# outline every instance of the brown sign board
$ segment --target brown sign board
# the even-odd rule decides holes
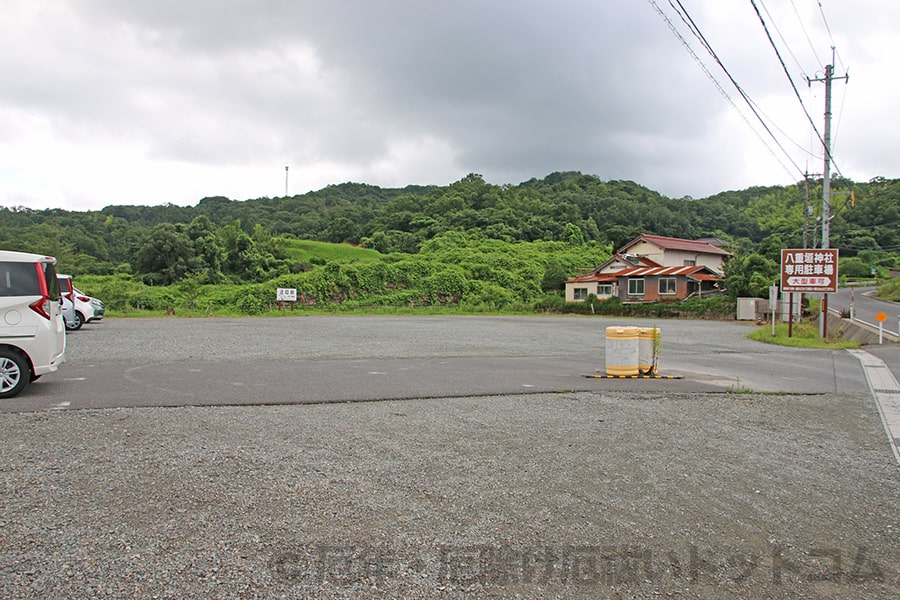
[[[781,292],[787,292],[836,293],[838,288],[838,267],[839,249],[781,249]]]

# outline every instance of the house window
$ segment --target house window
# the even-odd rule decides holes
[[[598,291],[597,296],[611,296],[613,292],[613,288],[612,284],[598,284]]]
[[[575,292],[573,296],[574,300],[586,300],[588,295],[588,288],[574,288],[573,292]]]
[[[672,295],[676,294],[676,278],[672,277],[664,277],[659,279],[659,295]]]
[[[686,259],[683,261],[684,265],[685,266],[696,266],[696,260],[690,259]]]
[[[628,284],[628,296],[644,296],[644,278],[639,278],[637,279],[629,279]]]

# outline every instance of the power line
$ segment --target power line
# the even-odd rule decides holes
[[[800,94],[789,73],[782,57],[773,39],[765,21],[758,8],[755,0],[749,0],[754,9],[765,32],[770,44],[773,49],[792,88],[796,97],[801,105],[802,109],[819,140],[825,149],[826,159],[830,161],[838,175],[844,177],[834,159],[830,148],[816,126],[814,121],[810,115]],[[826,78],[832,77],[830,74],[826,74]],[[808,79],[809,82],[819,80]]]
[[[709,70],[706,65],[693,50],[687,40],[683,37],[669,17],[667,16],[657,4],[655,0],[648,0],[656,12],[666,23],[672,32],[689,54],[705,74],[713,83],[720,93],[750,128],[764,146],[788,174],[793,175],[787,167],[766,142],[757,130],[752,125],[745,115],[740,110],[716,78]]]
[[[806,39],[816,60],[817,64],[822,64],[822,60],[819,58],[818,53],[813,43],[805,26],[802,18],[797,8],[795,1],[791,0],[791,5]],[[801,65],[801,72],[803,69]]]
[[[738,83],[713,49],[688,12],[679,0],[668,0],[670,6],[676,13],[692,34],[699,40],[701,45],[719,66],[734,86],[759,122],[781,151],[788,159],[802,177],[804,173],[784,148],[761,115],[755,104],[746,92]],[[693,51],[677,30],[672,22],[663,12],[654,0],[649,0],[660,16],[666,21],[673,32],[682,42],[707,75],[713,80],[719,90],[747,123],[769,151],[778,161],[786,171],[791,172],[778,157],[734,103],[719,83]]]
[[[823,5],[821,0],[817,0],[817,3],[819,10],[820,15],[826,30],[828,34],[832,49],[834,49],[836,46],[827,18],[825,14]],[[847,71],[846,70],[846,66],[843,64],[843,60],[841,60],[843,70]],[[840,59],[839,54],[836,58]]]
[[[759,1],[773,26],[781,41],[788,53],[797,65],[804,78],[806,77],[803,67],[799,60],[790,48],[790,46],[778,27],[773,16],[769,11],[763,0]],[[807,39],[812,47],[810,39],[801,20],[801,26]],[[821,64],[821,61],[817,61],[817,64]],[[793,0],[791,0],[792,6],[794,5]],[[794,6],[795,14],[796,12],[796,6]]]
[[[841,98],[837,121],[835,128],[835,132],[833,136],[832,143],[832,152],[837,143],[837,136],[840,129],[842,118],[843,110],[846,103],[845,103],[848,86],[843,87],[843,93]],[[847,70],[847,76],[849,73]]]
[[[822,144],[825,143],[806,107],[779,51],[772,37],[765,20],[760,12],[755,0],[749,0],[760,21],[765,32],[770,45],[773,49],[791,86],[792,89],[801,106],[803,111]]]

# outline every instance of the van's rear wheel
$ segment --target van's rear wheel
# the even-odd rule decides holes
[[[30,367],[27,360],[19,353],[9,349],[3,348],[0,351],[0,398],[9,398],[14,396],[23,391],[30,381]]]

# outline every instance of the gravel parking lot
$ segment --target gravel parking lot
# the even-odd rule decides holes
[[[900,476],[870,394],[863,392],[796,394],[583,391],[540,394],[303,405],[111,409],[0,414],[0,598],[482,598],[897,598],[900,594]],[[215,361],[226,344],[210,327],[180,344],[159,337],[159,328],[135,320],[130,339],[102,344],[100,335],[72,339],[70,359],[74,364],[141,360],[140,349],[167,343],[174,361],[210,347],[206,360]],[[430,333],[418,350],[408,329],[379,343],[397,356],[419,356],[440,339],[457,353],[496,346],[495,353],[525,352],[530,339],[548,334],[503,323],[509,348],[496,337],[468,343],[457,322],[442,333],[439,319],[425,322]],[[248,334],[258,319],[218,328],[227,336],[240,328],[248,356],[264,355],[263,345]],[[339,321],[333,327],[359,326],[359,322]],[[321,340],[321,353],[338,352]]]

